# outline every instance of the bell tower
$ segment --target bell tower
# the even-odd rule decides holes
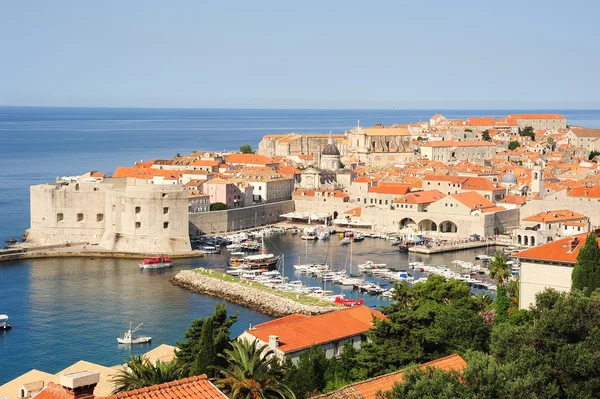
[[[531,188],[531,192],[537,194],[543,198],[545,190],[544,189],[544,169],[542,165],[537,163],[533,166],[532,171]]]

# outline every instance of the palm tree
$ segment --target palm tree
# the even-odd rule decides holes
[[[223,354],[218,355],[227,361],[228,366],[224,368],[217,368],[222,377],[215,380],[217,386],[225,391],[231,399],[295,399],[294,393],[285,385],[281,383],[284,376],[284,370],[279,364],[274,352],[266,345],[257,347],[257,341],[238,340],[233,342],[231,349],[226,349]]]
[[[497,252],[491,259],[489,269],[490,277],[497,282],[498,286],[503,286],[505,282],[511,275],[509,266],[507,263],[507,257],[503,254]]]
[[[176,380],[183,377],[181,367],[175,361],[167,362],[157,361],[154,366],[148,359],[138,355],[132,355],[126,362],[126,367],[115,376],[112,381],[115,387],[114,394],[153,385],[159,384]]]

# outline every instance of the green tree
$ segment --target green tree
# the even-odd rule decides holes
[[[600,287],[600,251],[595,233],[590,233],[587,237],[586,242],[580,250],[577,257],[577,262],[572,273],[572,287],[581,290],[591,293],[595,290]]]
[[[418,136],[417,139],[417,141],[423,141],[424,140],[422,136]]]
[[[498,286],[503,286],[506,280],[508,280],[511,275],[509,266],[507,263],[507,257],[503,254],[496,252],[492,258],[490,262],[489,269],[489,273],[490,277],[497,282]]]
[[[454,279],[446,280],[443,276],[433,275],[425,282],[410,286],[404,282],[395,285],[394,303],[383,310],[388,319],[375,321],[374,326],[368,333],[369,341],[363,345],[356,358],[357,365],[351,372],[351,378],[358,380],[368,378],[404,367],[413,363],[423,363],[455,352],[470,349],[487,350],[489,332],[485,327],[483,318],[480,313],[480,305],[473,296],[467,283]]]
[[[269,399],[273,398],[288,399],[295,399],[295,395],[289,387],[282,383],[285,371],[278,363],[277,357],[267,345],[257,347],[257,341],[237,340],[232,343],[231,348],[218,355],[225,360],[227,367],[218,367],[219,376],[215,381],[216,385],[221,389],[232,399]]]
[[[176,158],[180,158],[181,157],[180,153],[177,153],[176,156]]]
[[[214,353],[221,353],[230,346],[229,341],[231,327],[237,320],[240,312],[228,317],[226,304],[217,304],[213,316],[193,320],[189,328],[184,335],[186,341],[178,341],[177,344],[180,350],[176,354],[177,361],[183,370],[184,375],[190,375],[191,370],[199,355],[206,350],[201,344],[202,338],[203,328],[206,323],[212,323]],[[217,366],[224,366],[224,362],[222,358],[218,357],[215,364]]]
[[[216,202],[210,205],[210,211],[216,211],[227,210],[228,208],[226,204],[220,202]]]
[[[213,324],[211,317],[203,323],[199,346],[201,349],[198,353],[190,371],[190,375],[200,375],[205,374],[210,377],[214,377],[214,371],[213,367],[217,364],[217,354],[215,350]]]
[[[157,361],[156,364],[152,364],[149,360],[139,355],[133,355],[125,362],[127,367],[118,371],[112,381],[115,387],[113,393],[119,393],[176,380],[183,377],[183,371],[176,361],[166,362]]]
[[[304,351],[300,356],[297,365],[293,366],[288,364],[290,370],[287,374],[286,382],[297,398],[307,398],[315,395],[323,391],[326,385],[326,374],[329,368],[329,360],[326,359],[324,351],[319,346],[313,346],[308,350]]]
[[[249,144],[245,144],[241,146],[240,147],[239,151],[244,154],[254,154],[255,152]]]
[[[591,151],[588,157],[589,160],[593,160],[596,156],[600,155],[600,151],[596,151],[594,150],[592,151]]]
[[[553,137],[552,136],[548,136],[546,140],[546,142],[550,145],[554,144],[555,141]]]
[[[485,141],[491,142],[492,140],[491,136],[490,135],[488,130],[487,129],[482,132],[482,140]]]
[[[508,146],[508,149],[512,151],[519,147],[520,147],[520,143],[517,141],[511,141]]]
[[[496,312],[494,319],[494,324],[504,322],[508,319],[509,301],[507,293],[506,287],[502,286],[498,286],[497,295],[496,299],[494,303]]]
[[[526,126],[526,127],[520,130],[520,136],[526,136],[530,137],[532,141],[535,141],[535,135],[533,127],[529,126]]]

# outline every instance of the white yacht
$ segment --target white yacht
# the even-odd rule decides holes
[[[5,314],[0,314],[0,330],[8,330],[12,328],[12,327],[8,322],[8,316]]]

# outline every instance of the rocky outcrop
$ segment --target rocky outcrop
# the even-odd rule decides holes
[[[318,306],[302,304],[298,302],[261,289],[255,288],[251,282],[230,282],[211,276],[212,271],[204,269],[199,269],[195,270],[186,270],[180,272],[170,280],[173,284],[190,290],[195,292],[220,298],[230,302],[235,303],[274,317],[279,317],[292,314],[309,314],[313,315],[330,312],[340,308],[336,306]]]

